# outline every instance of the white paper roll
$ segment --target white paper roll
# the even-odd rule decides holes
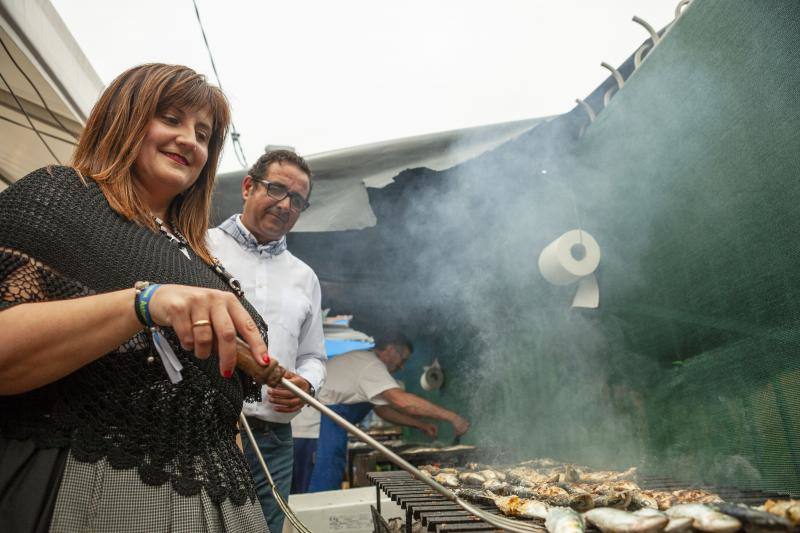
[[[435,359],[432,365],[423,367],[424,371],[420,379],[420,384],[423,389],[427,391],[438,389],[443,385],[444,379],[443,372],[438,362],[438,359]]]
[[[596,279],[593,274],[599,264],[601,256],[600,248],[597,242],[588,232],[581,230],[572,230],[562,235],[543,249],[538,260],[539,268],[544,278],[549,282],[556,285],[567,285],[581,281],[573,302],[573,307],[585,307],[596,308],[599,304],[599,291]]]
[[[578,288],[573,299],[572,307],[593,308],[597,308],[599,305],[599,287],[595,274],[591,274],[583,278],[578,283]]]

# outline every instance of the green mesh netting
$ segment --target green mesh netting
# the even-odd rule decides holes
[[[800,271],[798,267],[798,201],[800,197],[800,52],[800,2],[728,2],[708,0],[694,3],[591,127],[581,143],[573,175],[576,191],[586,191],[581,209],[594,234],[607,235],[603,270],[604,310],[624,320],[625,346],[671,367],[651,377],[643,394],[648,430],[645,446],[654,466],[665,472],[743,486],[800,493],[800,372]]]
[[[470,441],[524,455],[547,455],[604,466],[642,465],[644,470],[690,480],[800,494],[800,170],[800,2],[786,0],[771,2],[696,0],[583,135],[575,150],[517,201],[528,202],[530,215],[490,227],[499,250],[512,249],[490,268],[468,272],[480,305],[465,306],[469,322],[488,325],[470,339],[484,348],[470,355],[471,344],[452,335],[437,347],[438,353],[449,353],[450,383],[460,383],[433,398],[459,410],[468,406],[476,424]],[[515,284],[519,271],[534,269],[536,255],[547,242],[579,224],[597,238],[604,253],[599,272],[602,307],[596,311],[568,310],[574,288],[553,287],[538,279]],[[480,162],[460,171],[480,174]],[[517,206],[513,197],[503,207],[512,212]],[[578,195],[576,217],[570,191]],[[530,249],[519,235],[528,235]]]

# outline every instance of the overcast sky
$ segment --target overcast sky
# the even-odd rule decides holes
[[[222,85],[231,102],[235,122],[250,164],[268,144],[291,145],[305,155],[361,144],[452,129],[558,114],[573,108],[575,97],[585,97],[609,74],[600,64],[601,60],[619,66],[647,36],[645,30],[630,20],[636,14],[658,29],[671,22],[677,0],[411,0],[397,1],[371,0],[197,1]],[[103,81],[107,83],[129,66],[147,62],[183,63],[215,79],[191,1],[51,0]],[[241,168],[228,144],[222,163],[222,172]]]

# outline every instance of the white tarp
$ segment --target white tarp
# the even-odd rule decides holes
[[[377,222],[368,201],[367,187],[381,188],[389,184],[403,170],[422,167],[438,170],[445,170],[486,152],[530,130],[547,119],[531,119],[430,134],[375,143],[305,156],[315,176],[310,208],[300,218],[293,231],[312,232],[355,230],[374,226]],[[241,209],[240,185],[246,171],[239,171],[219,176],[215,200],[214,220],[219,221]]]

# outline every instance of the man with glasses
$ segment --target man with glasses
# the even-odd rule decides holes
[[[208,243],[211,251],[240,282],[248,300],[260,313],[269,327],[269,352],[287,371],[286,378],[313,396],[326,377],[326,358],[322,325],[320,284],[313,270],[287,250],[286,236],[309,205],[308,199],[311,191],[311,172],[305,160],[290,150],[275,150],[263,154],[244,178],[242,184],[243,210],[208,232]],[[281,495],[288,499],[292,476],[293,450],[290,422],[304,404],[284,387],[271,388],[264,386],[260,403],[245,403],[243,410]],[[243,446],[256,484],[257,491],[270,531],[281,533],[284,516],[273,497],[259,462],[246,435],[242,433]]]

